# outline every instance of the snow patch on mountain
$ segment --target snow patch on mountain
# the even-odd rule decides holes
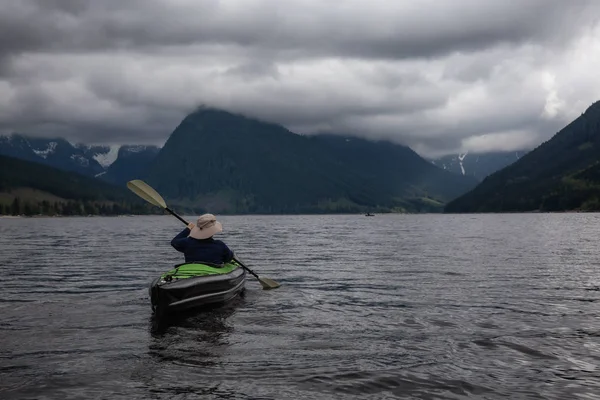
[[[78,154],[74,154],[70,156],[70,160],[71,159],[75,161],[80,165],[84,167],[88,167],[89,165],[89,160],[82,155]]]
[[[125,150],[130,153],[138,153],[146,150],[147,148],[147,146],[143,145],[127,145],[129,146],[125,146]]]
[[[42,158],[47,159],[48,155],[54,153],[55,150],[58,143],[53,141],[48,143],[48,147],[44,150],[38,150],[31,148],[34,153]]]
[[[459,163],[462,173],[463,177],[465,174],[465,169],[463,165],[463,161],[468,153],[468,152],[463,153],[465,154],[459,154],[458,157]]]
[[[110,145],[108,152],[104,153],[96,153],[93,157],[103,168],[107,168],[117,160],[119,152],[121,145]]]

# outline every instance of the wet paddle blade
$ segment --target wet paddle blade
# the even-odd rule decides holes
[[[142,180],[132,180],[127,183],[127,187],[134,193],[143,199],[152,204],[159,207],[167,209],[166,203],[160,194],[158,193],[151,187]]]
[[[265,290],[274,289],[280,287],[280,284],[273,280],[268,278],[262,278],[262,277],[258,279],[262,286],[264,291]]]

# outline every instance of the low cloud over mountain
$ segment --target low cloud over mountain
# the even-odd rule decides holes
[[[0,0],[0,133],[20,132],[51,137],[63,136],[72,141],[104,144],[137,143],[162,145],[181,119],[200,103],[279,123],[299,133],[329,130],[389,139],[409,146],[424,155],[433,156],[459,151],[511,150],[529,148],[547,139],[600,97],[600,85],[596,71],[600,61],[600,2],[545,0],[485,2],[475,0],[437,1],[290,1],[136,0],[118,3],[84,0]]]

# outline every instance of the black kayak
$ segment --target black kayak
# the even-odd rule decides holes
[[[237,262],[233,261],[222,266],[196,263],[186,263],[178,265],[155,279],[150,285],[149,292],[153,312],[159,315],[191,309],[209,305],[223,304],[233,299],[242,293],[245,288],[246,272]]]

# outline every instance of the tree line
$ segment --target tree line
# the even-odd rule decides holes
[[[143,215],[156,214],[162,214],[162,210],[147,204],[136,203],[124,201],[118,202],[104,202],[84,200],[70,200],[62,202],[55,201],[55,202],[45,200],[39,201],[24,200],[16,196],[12,202],[13,203],[5,204],[0,203],[0,215],[8,215],[17,216],[21,215],[30,216],[38,215],[53,216],[72,216],[101,215],[105,216],[129,214]]]

